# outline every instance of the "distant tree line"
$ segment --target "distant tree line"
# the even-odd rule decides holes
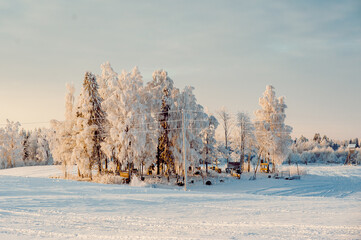
[[[316,133],[312,139],[310,140],[303,136],[294,140],[291,149],[292,151],[289,156],[287,160],[288,163],[294,162],[307,164],[312,163],[345,163],[346,160],[349,153],[349,144],[355,144],[356,152],[355,156],[355,161],[361,162],[361,155],[360,142],[358,138],[350,139],[351,140],[336,141],[329,138],[325,135],[321,137],[320,133]]]
[[[4,128],[0,128],[0,168],[9,168],[22,166],[37,165],[46,165],[52,163],[52,158],[49,146],[48,135],[48,130],[44,129],[37,129],[30,131],[20,130],[20,123],[7,120],[7,124]]]

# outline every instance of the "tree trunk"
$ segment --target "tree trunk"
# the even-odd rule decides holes
[[[105,170],[108,170],[108,158],[106,156],[105,161]]]
[[[157,152],[157,175],[161,174],[160,173],[160,147],[158,143]]]
[[[207,134],[206,147],[206,156],[204,162],[205,160],[206,172],[208,175],[208,141],[209,143],[208,139],[208,135]]]
[[[131,170],[131,165],[129,161],[128,164],[128,172],[129,178],[128,179],[130,183],[132,171]]]
[[[100,149],[96,149],[99,151],[97,151],[98,165],[98,173],[101,174],[102,170],[101,156]]]
[[[251,154],[249,154],[248,159],[248,172],[250,172],[250,168],[251,158]]]
[[[64,178],[67,179],[68,178],[67,167],[66,161],[64,164]]]
[[[119,161],[120,160],[116,159],[116,173],[117,171],[120,176],[120,174],[121,166]]]
[[[241,174],[244,170],[244,151],[243,151],[240,158],[240,167],[239,165],[240,172]]]
[[[255,169],[253,178],[255,181],[256,177],[256,175],[258,168],[258,164],[259,166],[260,162],[262,151],[261,151],[258,156],[257,164]]]
[[[168,183],[170,180],[171,170],[169,165],[171,164],[167,163],[166,166],[167,164],[167,171],[168,179]]]
[[[92,179],[92,164],[89,164],[89,175],[91,181]]]
[[[244,129],[245,127],[244,122],[242,122],[241,127],[241,148],[240,165],[240,173],[242,173],[244,169],[244,161],[245,151],[244,153],[245,149],[245,133]]]

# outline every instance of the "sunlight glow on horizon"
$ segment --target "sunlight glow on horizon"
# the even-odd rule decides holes
[[[273,85],[277,96],[286,96],[286,123],[294,129],[292,138],[303,135],[310,139],[316,133],[340,140],[361,137],[361,112],[357,107],[361,102],[361,1],[304,1],[300,2],[268,1],[175,1],[107,1],[82,1],[72,2],[60,1],[9,1],[0,3],[0,69],[3,74],[0,79],[0,124],[6,123],[6,119],[22,123],[48,122],[52,119],[64,120],[65,83],[74,82],[78,93],[82,83],[84,71],[90,71],[100,75],[100,64],[108,60],[116,72],[121,73],[122,69],[128,70],[138,65],[145,83],[150,81],[153,70],[162,69],[167,71],[177,87],[181,89],[188,85],[194,86],[198,102],[214,114],[224,105],[232,114],[241,111],[248,112],[252,118],[259,107],[258,102],[267,85]],[[47,124],[23,124],[24,129],[47,126]]]

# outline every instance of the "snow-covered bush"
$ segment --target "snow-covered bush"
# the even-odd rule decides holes
[[[137,176],[133,175],[131,180],[130,182],[130,186],[137,187],[144,187],[148,185],[148,184],[143,181],[140,180]]]

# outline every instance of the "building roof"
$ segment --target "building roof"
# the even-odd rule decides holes
[[[349,143],[348,148],[356,148],[356,144],[350,144]]]

